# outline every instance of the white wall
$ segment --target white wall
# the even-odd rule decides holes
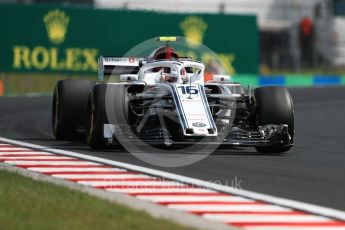
[[[317,50],[323,58],[328,60],[329,63],[338,65],[345,64],[345,19],[338,19],[333,22],[327,9],[327,5],[331,0],[95,0],[95,6],[102,8],[121,8],[143,10],[147,10],[190,13],[194,12],[205,13],[217,13],[221,12],[235,14],[249,14],[257,16],[259,28],[263,31],[267,30],[271,31],[284,29],[290,31],[290,37],[291,45],[290,50],[297,67],[300,59],[298,40],[298,25],[303,17],[309,17],[315,21],[316,32],[317,30],[316,39]],[[322,10],[322,14],[320,18],[314,20],[314,16],[315,6],[320,3],[323,5]],[[338,40],[335,44],[333,33],[338,34]]]
[[[334,61],[336,65],[340,65],[344,66],[345,64],[345,17],[337,17],[335,18],[334,19],[334,25],[333,34],[332,38],[335,46],[334,53]]]
[[[103,8],[116,8],[139,9],[175,12],[190,12],[217,13],[221,11],[226,13],[245,14],[252,14],[257,15],[258,19],[259,25],[263,26],[267,23],[271,24],[275,22],[291,24],[297,22],[304,16],[313,17],[313,9],[316,3],[321,2],[326,0],[162,0],[95,0],[95,6]]]

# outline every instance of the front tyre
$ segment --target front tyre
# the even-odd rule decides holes
[[[105,149],[109,147],[119,145],[114,138],[112,141],[111,146],[108,140],[104,135],[104,125],[110,124],[115,125],[113,117],[107,117],[107,111],[111,110],[116,114],[124,113],[127,121],[127,114],[126,95],[125,86],[121,84],[99,84],[94,87],[92,92],[89,96],[88,111],[86,120],[87,126],[86,138],[88,143],[92,149]]]
[[[95,84],[94,82],[88,80],[78,79],[67,79],[58,81],[54,89],[52,107],[52,125],[53,133],[56,139],[65,140],[72,139],[76,137],[79,133],[78,132],[79,129],[85,129],[85,122],[84,117],[87,110],[88,96],[90,92]]]
[[[288,132],[291,138],[290,142],[292,145],[295,131],[294,126],[294,115],[293,102],[291,97],[288,91],[285,87],[271,86],[262,87],[255,89],[254,94],[256,102],[257,107],[257,111],[258,125],[283,124],[288,124]],[[280,153],[288,151],[292,146],[278,145],[274,145],[272,146],[264,146],[256,147],[256,150],[261,153]]]

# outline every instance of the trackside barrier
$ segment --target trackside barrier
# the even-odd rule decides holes
[[[62,75],[34,74],[16,73],[18,74],[4,75],[0,76],[0,96],[34,95],[48,95],[52,93],[55,83],[59,80],[70,78],[81,78],[77,75]],[[277,85],[289,87],[317,87],[330,86],[345,85],[345,76],[328,75],[330,76],[318,75],[263,75],[261,76],[249,74],[238,74],[233,76],[233,80],[236,82],[240,82],[244,87],[250,85],[254,87],[270,85]],[[85,79],[96,80],[96,76],[90,75],[82,77]]]
[[[234,75],[233,78],[234,81],[242,83],[244,86],[248,85],[257,86],[261,86],[274,85],[290,87],[305,87],[324,86],[328,86],[345,85],[345,76],[335,75],[260,75],[241,74],[237,75]]]

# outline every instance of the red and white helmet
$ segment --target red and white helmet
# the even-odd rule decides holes
[[[148,59],[153,60],[165,60],[178,59],[179,57],[176,51],[172,48],[168,46],[164,46],[160,47],[155,50],[149,55]]]

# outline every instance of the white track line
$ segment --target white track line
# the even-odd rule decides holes
[[[274,223],[281,222],[285,222],[283,223],[292,222],[297,222],[302,223],[309,222],[313,222],[317,223],[333,221],[333,219],[331,219],[319,216],[311,215],[299,214],[301,215],[291,215],[277,214],[271,215],[273,214],[264,215],[250,214],[252,215],[244,214],[232,214],[228,215],[214,214],[206,214],[202,216],[209,219],[215,220],[234,223],[237,222],[246,223],[257,222],[255,223],[266,222]]]
[[[0,152],[8,151],[12,151],[17,150],[15,151],[21,150],[19,151],[24,150],[29,150],[31,149],[16,147],[0,147]]]
[[[319,226],[321,227],[315,226],[293,226],[289,225],[285,226],[273,226],[266,225],[262,226],[248,226],[243,228],[243,229],[248,230],[344,230],[345,228],[345,227],[339,226]]]
[[[21,155],[54,155],[54,154],[46,152],[36,151],[38,152],[32,151],[28,152],[0,152],[0,156],[7,155],[14,155],[12,156]]]
[[[111,191],[123,193],[132,194],[138,193],[143,194],[162,193],[178,193],[182,194],[195,193],[218,193],[215,191],[205,189],[189,188],[152,188],[154,189],[146,188],[110,188],[105,190],[110,191]]]
[[[36,160],[58,160],[56,159],[65,160],[76,159],[77,161],[77,158],[68,157],[62,156],[58,156],[55,155],[51,156],[0,156],[0,161],[5,160],[31,160],[29,161]]]
[[[59,178],[68,179],[141,179],[154,178],[149,176],[140,174],[117,174],[119,175],[113,174],[101,174],[97,175],[93,174],[52,174],[51,176]]]
[[[162,186],[166,188],[170,188],[179,187],[185,186],[186,185],[177,182],[159,181],[118,181],[107,180],[103,181],[78,181],[78,183],[93,186],[139,186]]]
[[[31,166],[40,165],[67,165],[102,165],[100,164],[91,162],[83,161],[33,161],[35,160],[31,161],[27,160],[29,161],[4,161],[5,163],[13,165],[33,165]]]
[[[258,200],[266,201],[266,202],[301,210],[312,213],[315,213],[323,216],[327,216],[343,220],[345,220],[345,212],[334,209],[306,203],[273,196],[269,195],[261,194],[260,193],[231,187],[188,177],[166,172],[149,168],[139,166],[127,163],[120,162],[97,157],[87,155],[64,150],[58,149],[49,148],[44,146],[37,145],[9,139],[5,138],[0,138],[0,141],[17,145],[24,147],[33,148],[38,150],[43,149],[47,151],[68,156],[74,157],[115,166],[116,167],[126,168],[126,169],[140,172],[161,177],[168,179],[182,182],[208,188],[211,189],[246,197]],[[284,208],[277,206],[277,209],[284,209]],[[174,206],[172,207],[178,208],[178,206]],[[268,207],[276,207],[274,206],[267,206]]]
[[[49,173],[68,172],[81,172],[79,173],[86,172],[123,172],[127,171],[123,169],[111,168],[104,168],[100,167],[98,168],[94,167],[86,168],[70,168],[67,166],[65,167],[58,168],[40,167],[32,167],[26,168],[29,170],[44,173],[51,172]],[[137,174],[133,174],[131,175],[135,175]]]
[[[220,204],[222,205],[212,204],[201,204],[197,205],[197,204],[193,205],[177,204],[172,204],[167,206],[174,209],[186,211],[201,212],[224,211],[222,212],[229,211],[250,211],[254,212],[275,211],[293,211],[290,209],[274,205],[266,205],[250,204],[232,205],[228,205]]]
[[[182,196],[176,196],[172,195],[168,196],[162,196],[158,195],[156,196],[138,195],[137,198],[154,202],[209,202],[214,201],[235,202],[247,202],[252,201],[252,200],[237,196],[199,196],[195,195],[191,196],[186,195]]]

